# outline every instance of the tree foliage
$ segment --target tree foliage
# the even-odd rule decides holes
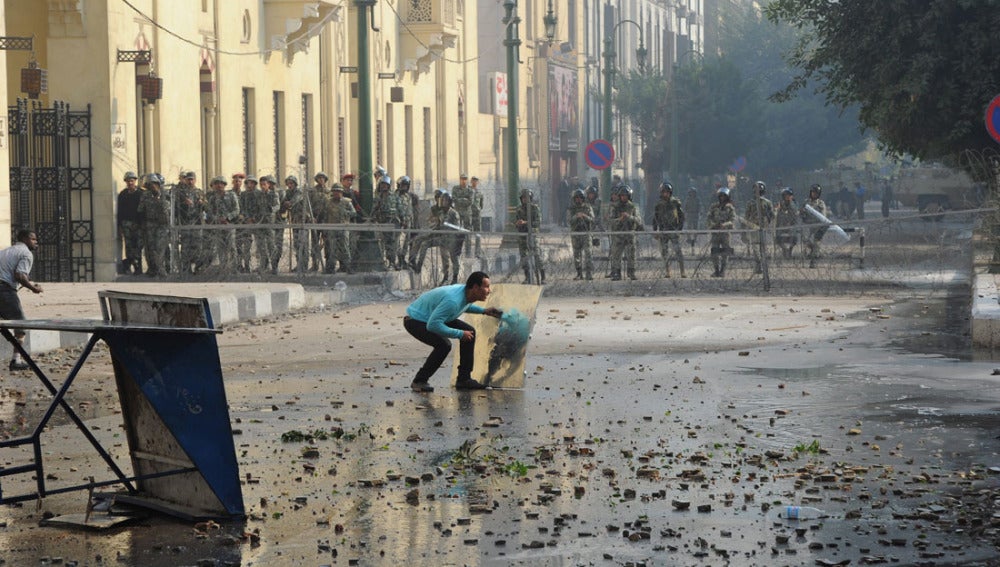
[[[983,125],[984,110],[992,98],[1000,92],[1000,33],[1000,0],[902,0],[891,2],[874,2],[870,0],[773,0],[764,10],[770,21],[788,23],[802,32],[788,58],[798,71],[775,98],[786,101],[814,81],[825,100],[843,110],[858,105],[860,124],[876,133],[880,142],[889,152],[927,159],[953,157],[965,150],[994,146]]]

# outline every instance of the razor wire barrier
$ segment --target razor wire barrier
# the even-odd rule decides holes
[[[669,295],[678,293],[803,294],[862,294],[904,289],[942,291],[968,275],[976,252],[976,262],[988,262],[988,228],[998,213],[993,207],[919,214],[914,210],[896,210],[887,218],[836,221],[850,238],[844,243],[833,241],[827,229],[813,268],[804,245],[810,234],[828,227],[823,224],[803,224],[791,229],[796,243],[787,256],[776,245],[777,229],[741,228],[725,231],[705,230],[576,233],[543,230],[530,235],[538,244],[547,294]],[[495,282],[523,283],[525,275],[517,244],[527,233],[481,233],[482,251],[478,256],[465,252],[461,240],[474,234],[448,230],[402,229],[390,224],[275,224],[262,225],[202,225],[171,228],[171,243],[183,241],[182,234],[196,234],[202,266],[185,273],[174,268],[165,278],[186,281],[295,281],[307,285],[328,285],[315,279],[323,274],[326,264],[314,265],[310,238],[332,233],[347,234],[352,255],[368,254],[366,261],[378,266],[385,255],[379,244],[395,240],[401,251],[405,235],[426,245],[426,259],[418,275],[408,263],[413,251],[404,251],[399,271],[409,274],[409,288],[418,290],[453,281],[448,265],[458,263],[457,281],[462,283],[471,271],[485,270]],[[250,273],[237,271],[235,249],[236,231],[249,232],[253,240],[265,230],[281,237],[282,257],[275,273],[262,265],[255,242],[250,247]],[[623,265],[620,281],[612,280],[611,239],[616,236],[635,238],[635,279],[630,279]],[[578,274],[573,252],[573,236],[589,240],[593,266],[591,280]],[[730,244],[724,274],[714,278],[712,234],[728,233]],[[660,248],[663,235],[677,235],[684,260],[684,278],[672,253],[670,278]],[[208,242],[228,247],[228,255],[208,254]],[[364,275],[357,268],[359,258],[353,257],[356,275]],[[170,255],[184,255],[172,244]],[[382,271],[391,271],[382,260]]]

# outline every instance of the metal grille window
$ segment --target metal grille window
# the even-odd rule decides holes
[[[273,134],[274,158],[275,174],[280,181],[285,175],[281,143],[284,126],[284,116],[283,105],[284,93],[279,91],[273,91]]]
[[[255,171],[255,145],[254,102],[253,98],[254,89],[250,88],[242,88],[242,137],[243,163],[244,171],[249,174]]]
[[[307,176],[313,172],[311,150],[311,137],[312,133],[311,126],[311,95],[303,93],[301,101],[302,131],[302,155],[304,158],[302,165]]]
[[[375,137],[376,162],[380,165],[384,164],[383,145],[383,124],[381,120],[376,120]]]
[[[338,172],[342,175],[348,172],[346,170],[345,147],[345,121],[343,117],[339,117],[337,123]]]

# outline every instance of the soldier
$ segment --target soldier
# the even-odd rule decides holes
[[[654,208],[653,230],[662,232],[654,236],[659,240],[661,253],[665,266],[665,274],[667,278],[671,278],[670,263],[670,249],[672,248],[677,259],[681,277],[686,279],[683,254],[680,242],[680,236],[677,231],[684,230],[685,214],[681,201],[673,196],[673,186],[669,183],[665,182],[660,184],[660,199]]]
[[[451,279],[452,284],[457,283],[460,266],[460,257],[465,239],[464,234],[448,226],[463,228],[460,215],[453,207],[453,197],[448,191],[442,191],[439,201],[437,229],[443,233],[436,237],[437,245],[441,250],[443,278],[439,285],[444,285],[448,283],[448,267],[450,263]]]
[[[472,194],[471,217],[471,223],[468,227],[475,235],[475,257],[480,258],[482,255],[481,238],[482,224],[482,214],[484,203],[484,198],[483,194],[478,187],[480,179],[476,176],[472,176],[470,182]]]
[[[806,206],[810,207],[821,215],[830,216],[826,206],[821,198],[822,188],[818,183],[811,186],[809,193],[809,198],[800,211],[800,216],[804,224],[809,225],[815,225],[822,222],[818,218],[806,210]],[[820,254],[820,247],[821,241],[827,230],[827,225],[823,224],[815,228],[805,237],[805,244],[810,262],[809,267],[816,268],[816,260]]]
[[[389,175],[385,175],[378,182],[376,199],[373,204],[371,221],[384,225],[384,228],[392,228],[397,229],[401,227],[399,196],[391,191],[392,185],[392,179]],[[378,231],[378,239],[380,251],[390,269],[401,269],[397,262],[399,233],[394,230]]]
[[[355,175],[351,173],[342,174],[341,181],[344,188],[344,197],[350,200],[355,209],[355,215],[351,221],[355,223],[362,223],[365,219],[361,206],[360,192],[353,187],[355,180]],[[349,234],[349,243],[352,262],[356,259],[360,234],[360,231],[351,231]]]
[[[586,188],[586,203],[592,208],[594,216],[594,229],[603,232],[604,228],[602,213],[602,203],[599,198],[599,191],[596,185],[592,185]]]
[[[310,188],[307,193],[313,214],[314,222],[321,223],[327,222],[322,218],[330,196],[330,192],[326,186],[329,180],[325,172],[320,171],[314,175],[315,185]],[[325,263],[323,259],[323,231],[316,229],[309,231],[311,257],[312,261],[310,267],[310,271],[321,271],[325,269]]]
[[[461,173],[459,177],[459,184],[452,187],[451,194],[454,200],[454,208],[458,213],[463,227],[470,228],[472,224],[472,208],[473,192],[468,183],[469,179],[467,173]],[[471,244],[470,239],[465,239],[465,256],[471,256]]]
[[[297,176],[290,175],[285,178],[286,191],[280,209],[282,215],[293,225],[292,234],[292,252],[295,256],[296,266],[292,271],[303,272],[308,269],[308,235],[307,230],[301,226],[312,221],[312,216],[307,195],[298,185]]]
[[[687,240],[691,248],[691,253],[694,254],[697,240],[697,233],[695,231],[700,228],[701,205],[696,187],[691,186],[688,190],[687,196],[684,201],[683,207],[686,214],[686,224],[688,229],[692,231]]]
[[[397,254],[397,264],[400,269],[406,267],[408,256],[412,242],[413,236],[412,230],[414,227],[414,214],[416,198],[410,193],[411,179],[404,175],[399,178],[396,183],[396,193],[398,200],[399,208],[400,226],[403,230],[403,240]]]
[[[781,199],[776,209],[776,228],[775,243],[777,247],[781,249],[783,258],[790,259],[792,256],[792,252],[798,241],[799,211],[794,199],[794,194],[791,188],[787,187],[781,191]]]
[[[174,207],[174,214],[175,224],[180,227],[190,227],[203,225],[205,200],[203,191],[195,186],[196,174],[192,171],[186,171],[181,175],[180,182],[175,186],[171,196],[171,200]],[[201,230],[184,229],[179,231],[180,250],[178,255],[181,274],[197,273],[202,269],[204,262]]]
[[[252,193],[256,189],[257,181],[255,177],[249,178],[242,172],[232,174],[232,192],[237,200],[240,213],[237,217],[236,224],[253,224],[248,220],[247,215],[253,207],[250,203],[254,197]],[[250,273],[251,253],[253,235],[251,230],[244,228],[240,228],[235,230],[235,244],[238,273]]]
[[[587,280],[592,280],[593,264],[591,250],[591,231],[594,226],[594,212],[591,206],[586,203],[586,197],[584,191],[580,189],[575,189],[572,196],[572,204],[568,207],[566,215],[566,223],[572,233],[571,240],[576,275],[575,280],[584,279],[584,271]]]
[[[257,243],[258,269],[262,275],[268,271],[272,274],[277,274],[279,262],[282,255],[284,232],[284,228],[260,228],[255,230],[255,239]],[[252,217],[258,225],[269,225],[283,222],[277,216],[280,210],[281,198],[276,189],[276,180],[273,176],[265,175],[260,178],[260,189],[254,201]]]
[[[228,225],[237,223],[240,213],[238,198],[234,193],[225,189],[227,183],[224,177],[218,176],[212,179],[210,185],[211,189],[206,200],[206,224],[218,227],[213,230],[207,230],[207,255],[205,261],[206,265],[211,265],[214,260],[218,260],[218,265],[224,272],[232,269],[231,263],[234,250],[234,231],[228,228],[221,228]]]
[[[408,261],[409,266],[417,273],[421,271],[427,248],[435,246],[434,241],[437,236],[431,233],[425,233],[416,237],[411,245]],[[427,219],[428,229],[433,230],[439,228],[440,222],[439,216],[440,208],[440,198],[444,191],[440,188],[435,190],[432,203]],[[442,261],[445,273],[450,265],[450,254],[447,255],[442,252]]]
[[[133,273],[137,275],[142,273],[142,229],[138,209],[142,194],[137,185],[138,177],[133,171],[127,171],[124,177],[125,187],[117,196],[117,221],[119,236],[124,245],[124,255],[119,268],[119,273],[126,274]]]
[[[711,255],[714,268],[713,277],[724,277],[728,256],[732,251],[729,232],[725,232],[733,229],[736,216],[736,212],[730,198],[730,191],[728,187],[720,187],[717,191],[717,201],[710,206],[707,219],[707,225],[710,230],[719,231],[711,233]]]
[[[744,219],[752,231],[747,235],[755,265],[754,274],[762,273],[762,262],[766,254],[765,241],[761,235],[763,231],[769,229],[774,219],[774,209],[771,201],[764,197],[766,193],[766,186],[764,182],[758,181],[753,184],[753,197],[748,200],[745,210]]]
[[[170,202],[162,188],[164,181],[162,176],[156,173],[147,174],[143,185],[146,191],[142,192],[138,209],[143,235],[147,265],[146,274],[151,277],[160,276],[169,270],[164,264],[164,254],[167,248],[169,235],[170,213]]]
[[[520,192],[520,200],[521,204],[516,211],[515,224],[516,229],[526,235],[518,238],[518,242],[521,265],[525,275],[525,279],[523,283],[528,284],[535,283],[532,267],[539,275],[537,284],[545,284],[545,271],[540,252],[537,235],[540,228],[540,208],[534,201],[533,191],[525,189]]]
[[[609,227],[611,231],[620,233],[612,236],[611,257],[611,280],[616,281],[621,280],[621,268],[623,257],[627,275],[630,280],[636,280],[635,266],[636,256],[636,237],[634,232],[640,231],[644,228],[638,208],[632,201],[632,188],[622,185],[616,193],[619,200],[618,206],[612,210],[612,217],[609,221]]]
[[[325,273],[335,273],[339,261],[339,271],[353,274],[349,244],[349,233],[344,230],[324,230],[324,236],[326,243],[326,256]],[[332,187],[332,194],[330,199],[325,203],[324,224],[348,224],[356,214],[353,204],[350,199],[344,196],[344,186],[339,183],[334,183]]]

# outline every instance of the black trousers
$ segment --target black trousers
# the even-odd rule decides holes
[[[432,351],[421,368],[417,372],[414,382],[421,383],[426,383],[429,379],[440,367],[451,350],[451,339],[442,336],[428,330],[425,322],[416,320],[406,316],[404,320],[404,327],[409,334],[421,342],[432,347]],[[475,341],[460,341],[458,380],[471,379],[471,372],[474,361],[474,349]],[[446,323],[446,326],[464,331],[474,331],[473,327],[460,320],[456,319]]]

